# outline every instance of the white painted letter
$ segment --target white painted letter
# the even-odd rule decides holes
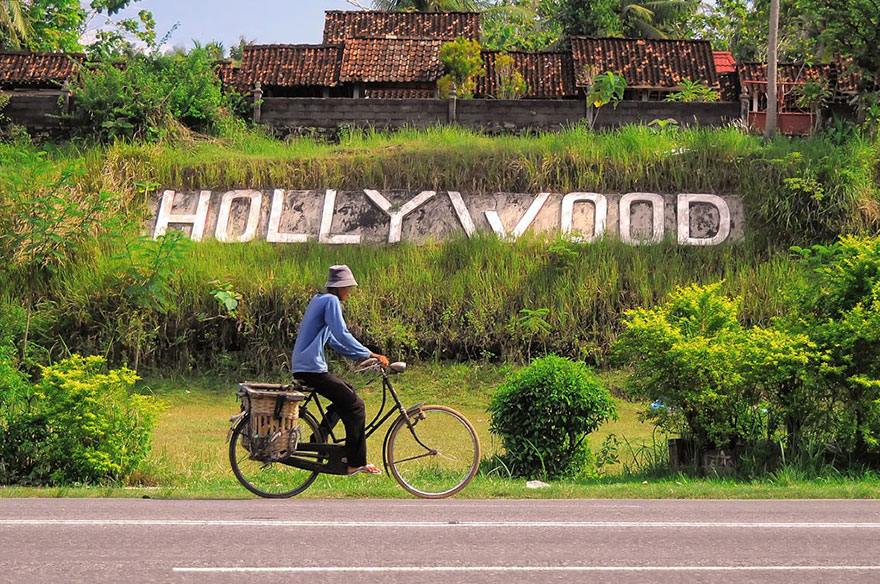
[[[622,196],[619,203],[619,215],[620,237],[622,241],[628,244],[637,245],[648,242],[654,243],[662,241],[664,235],[665,221],[665,202],[661,195],[653,193],[633,192]],[[649,202],[652,207],[652,236],[648,239],[635,239],[631,233],[631,208],[632,202]]]
[[[399,242],[401,238],[403,218],[435,195],[436,191],[424,191],[406,203],[396,212],[391,212],[392,205],[386,198],[377,191],[365,189],[364,191],[373,203],[389,215],[390,221],[388,243],[395,243]]]
[[[730,211],[726,201],[717,195],[705,194],[681,194],[678,196],[677,209],[678,243],[689,245],[717,245],[725,241],[730,233]],[[713,237],[696,238],[690,237],[690,207],[692,203],[705,203],[716,207],[719,213],[719,223],[717,232]]]
[[[284,190],[280,189],[275,189],[273,195],[267,233],[267,241],[273,243],[299,243],[306,242],[308,238],[307,234],[285,233],[279,231],[285,196]]]
[[[203,236],[206,223],[211,192],[204,190],[200,192],[195,214],[172,214],[175,192],[171,190],[165,190],[158,211],[154,234],[155,239],[165,234],[169,224],[192,224],[191,237],[192,241],[200,241]]]
[[[222,198],[215,233],[216,240],[223,242],[246,242],[255,238],[260,216],[262,200],[262,192],[251,190],[234,190],[224,193]],[[245,229],[240,236],[232,237],[228,236],[228,225],[232,201],[239,198],[248,199],[250,205]]]
[[[530,206],[515,227],[510,237],[511,239],[515,240],[522,236],[533,222],[537,215],[549,199],[551,193],[539,193],[533,201]],[[485,211],[485,215],[494,232],[501,238],[508,238],[507,234],[498,214],[495,210]]]
[[[594,227],[592,236],[588,237],[581,237],[571,236],[572,240],[582,242],[589,242],[601,237],[604,235],[606,229],[607,213],[607,198],[603,195],[596,193],[573,192],[568,194],[563,197],[561,208],[561,230],[564,235],[571,235],[573,226],[573,209],[576,202],[586,201],[594,203]]]
[[[330,235],[333,216],[335,212],[335,203],[337,194],[336,190],[326,189],[321,222],[319,232],[319,242],[327,244],[359,244],[361,241],[361,235]]]
[[[448,195],[460,222],[469,239],[476,230],[476,229],[469,211],[460,193],[455,191],[448,191]]]

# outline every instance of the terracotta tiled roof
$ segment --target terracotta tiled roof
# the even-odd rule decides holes
[[[437,97],[436,90],[432,89],[416,88],[366,88],[363,95],[367,98],[382,99],[428,99]]]
[[[623,76],[630,88],[671,89],[679,87],[681,80],[686,78],[710,87],[718,87],[714,58],[709,41],[696,40],[636,39],[572,37],[571,41],[577,86],[585,86],[589,80],[584,73],[591,67],[596,74],[612,71]]]
[[[238,68],[234,66],[233,60],[218,60],[213,63],[214,70],[224,87],[235,85],[236,77],[238,72]]]
[[[737,101],[740,96],[740,87],[738,77],[736,72],[727,72],[723,73],[718,73],[721,101]]]
[[[480,12],[392,12],[370,11],[327,11],[325,15],[324,44],[333,44],[354,38],[413,38],[453,40],[460,36],[479,41],[480,29]]]
[[[809,66],[801,64],[787,63],[778,63],[778,83],[784,85],[800,85],[810,81],[831,80],[832,65],[819,65]],[[756,86],[763,86],[767,84],[767,63],[745,62],[738,65],[740,83],[743,87]]]
[[[713,51],[713,55],[717,74],[736,72],[736,64],[731,51]]]
[[[577,95],[574,79],[574,70],[571,54],[567,52],[509,52],[514,62],[514,69],[522,75],[527,85],[527,91],[524,97],[531,98],[557,98],[572,97]],[[497,79],[495,71],[496,58],[503,53],[495,51],[482,51],[485,75],[477,79],[477,94],[483,96],[497,96]]]
[[[342,51],[340,46],[314,45],[253,45],[245,48],[236,84],[242,87],[251,88],[259,80],[263,85],[282,86],[333,86],[338,85]]]
[[[443,74],[444,68],[439,58],[439,50],[444,41],[437,40],[405,39],[352,39],[345,42],[339,79],[343,82],[389,82],[393,83],[404,82],[434,82]]]
[[[38,53],[16,52],[1,52],[0,57],[0,86],[12,87],[61,86],[67,81],[72,80],[78,68],[85,60],[84,55],[71,53]]]

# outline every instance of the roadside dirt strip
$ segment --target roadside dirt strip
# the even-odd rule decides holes
[[[496,500],[281,500],[0,499],[0,582],[212,582],[280,582],[339,583],[346,582],[467,583],[500,582],[680,583],[775,582],[785,583],[880,582],[880,501]]]

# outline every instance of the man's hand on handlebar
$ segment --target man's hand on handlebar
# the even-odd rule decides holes
[[[371,358],[377,359],[383,368],[388,368],[390,363],[388,358],[386,356],[376,353],[371,353]]]

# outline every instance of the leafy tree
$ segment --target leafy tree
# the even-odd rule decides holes
[[[871,85],[880,83],[880,10],[880,4],[875,0],[802,0],[802,6],[815,20],[816,27],[821,31],[820,39],[826,45],[828,50],[852,58],[856,66],[867,75],[864,89],[872,89]]]
[[[475,88],[475,77],[483,73],[480,44],[475,41],[460,37],[454,41],[443,44],[440,49],[439,54],[440,59],[448,71],[442,80],[441,84],[447,84],[454,83],[457,94],[467,98],[473,95]]]
[[[33,33],[27,44],[27,48],[33,51],[57,51],[78,52],[83,49],[79,39],[84,31],[89,14],[82,6],[79,0],[29,0],[28,17],[33,27]]]
[[[687,36],[688,24],[697,10],[698,3],[693,0],[657,0],[646,2],[640,2],[632,0],[558,0],[556,14],[565,36],[582,35],[599,37],[612,36],[620,36],[634,38],[665,38],[670,35]]]
[[[544,50],[560,40],[561,30],[555,14],[555,0],[501,0],[483,13],[481,39],[484,47],[497,50],[522,50],[535,51]]]

